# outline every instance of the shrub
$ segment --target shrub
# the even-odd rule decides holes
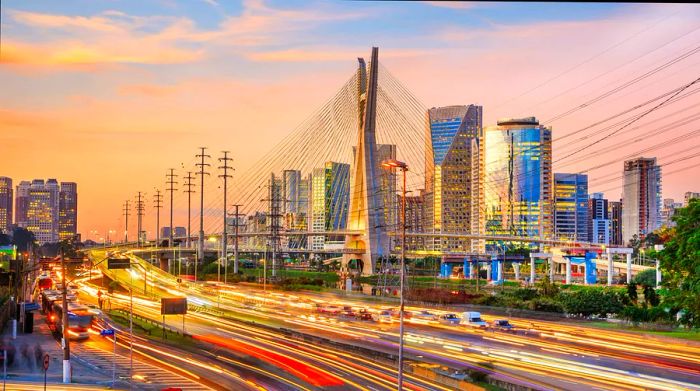
[[[470,370],[469,372],[469,376],[472,381],[477,382],[484,382],[487,380],[488,376],[489,375],[485,372],[480,370]]]
[[[571,292],[563,292],[558,295],[558,299],[567,313],[584,317],[588,317],[592,315],[598,315],[605,318],[608,314],[617,314],[622,310],[624,301],[623,295],[617,290],[602,288],[590,288]]]
[[[633,282],[639,285],[655,286],[656,282],[656,269],[648,269],[638,273],[634,278]]]
[[[553,299],[549,298],[537,298],[528,302],[528,309],[536,311],[552,312],[557,313],[563,313],[564,311],[563,307],[560,303]]]
[[[523,301],[527,301],[532,300],[538,297],[539,296],[537,290],[529,288],[518,288],[520,289],[516,289],[509,293],[509,294],[518,299]]]

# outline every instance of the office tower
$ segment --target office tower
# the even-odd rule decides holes
[[[610,245],[611,241],[611,223],[608,200],[604,198],[602,193],[593,193],[588,200],[588,216],[589,220],[588,229],[589,242],[601,244]]]
[[[493,234],[538,237],[549,240],[553,235],[552,192],[552,129],[541,125],[534,116],[529,118],[499,120],[496,126],[490,126],[485,130],[486,164],[485,192],[486,196],[486,233]]]
[[[684,195],[684,200],[683,207],[687,207],[689,203],[690,199],[696,199],[700,198],[700,193],[696,192],[686,192]]]
[[[406,219],[406,231],[411,232],[420,233],[425,232],[425,192],[422,188],[417,195],[406,195],[406,209],[405,213]],[[424,250],[424,246],[425,238],[419,237],[406,237],[406,247],[408,251]],[[402,203],[402,198],[399,195],[398,202]],[[400,233],[401,226],[399,227],[396,233]],[[401,239],[397,234],[397,240]]]
[[[29,181],[21,181],[19,185],[17,185],[15,196],[15,224],[19,227],[26,228],[27,220],[27,214],[29,203],[29,191],[31,184]]]
[[[330,162],[325,163],[324,167],[314,169],[311,176],[310,221],[311,232],[318,232],[342,230],[346,227],[348,214],[349,200],[349,176],[350,164]],[[344,242],[344,235],[321,235],[310,237],[312,250],[324,249],[326,242]]]
[[[50,179],[45,182],[43,180],[35,179],[31,183],[27,192],[27,198],[26,221],[22,222],[25,227],[34,234],[37,241],[40,244],[58,242],[58,234],[59,185],[55,179]]]
[[[78,203],[77,184],[73,182],[61,182],[59,197],[59,206],[58,211],[59,215],[58,220],[58,235],[60,240],[68,239],[69,240],[75,239],[77,234],[77,213]]]
[[[611,223],[610,234],[610,245],[623,245],[622,234],[622,201],[611,201],[608,203],[609,207],[609,215]]]
[[[484,225],[483,214],[483,181],[484,159],[482,117],[482,107],[474,105],[449,106],[429,109],[427,114],[425,166],[426,177],[425,210],[425,229],[432,232],[451,233],[465,233],[482,234]],[[462,253],[467,252],[484,252],[484,240],[475,239],[450,238],[426,244],[428,248],[450,252]]]
[[[13,215],[13,192],[12,179],[8,177],[0,177],[0,233],[9,233],[12,231]]]
[[[284,206],[283,213],[294,213],[298,212],[299,202],[301,175],[301,171],[297,170],[284,170],[282,175],[283,187],[283,192]]]
[[[561,240],[566,240],[582,242],[588,242],[588,176],[584,174],[554,173],[554,224],[555,238]]]
[[[640,158],[625,161],[623,173],[624,180],[622,218],[622,241],[627,244],[635,235],[641,240],[647,235],[660,227],[661,207],[661,168],[656,163],[656,158]]]

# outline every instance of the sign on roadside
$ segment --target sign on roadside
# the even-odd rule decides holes
[[[49,355],[47,353],[44,357],[43,363],[43,367],[44,371],[47,371],[49,367],[50,359]]]
[[[161,315],[176,315],[180,314],[183,315],[187,313],[187,298],[161,298]]]
[[[107,262],[107,265],[108,269],[129,269],[130,267],[130,259],[126,258],[109,258]]]

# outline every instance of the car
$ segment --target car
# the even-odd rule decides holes
[[[373,320],[382,323],[390,323],[393,321],[392,316],[392,312],[388,310],[383,310],[378,313],[373,314],[372,316]]]
[[[411,314],[411,318],[415,320],[427,321],[431,322],[432,321],[437,321],[438,319],[438,315],[432,313],[426,310],[421,310],[423,311],[414,312]]]
[[[362,308],[364,309],[360,309],[356,314],[356,318],[360,320],[373,320],[373,318],[372,313],[368,311],[369,310]]]
[[[440,324],[453,326],[451,325],[459,325],[460,323],[460,319],[456,314],[450,313],[439,316],[438,321]]]
[[[341,313],[341,309],[339,306],[333,305],[323,305],[318,307],[318,312],[333,315],[337,315]]]
[[[343,306],[342,311],[341,309],[340,315],[348,317],[356,317],[357,313],[351,306]]]
[[[491,325],[493,328],[505,331],[510,331],[514,329],[513,325],[509,323],[510,322],[506,319],[498,319],[493,321]]]
[[[485,328],[487,327],[487,323],[481,319],[481,314],[478,312],[464,312],[461,319],[460,324],[461,324],[473,327]]]

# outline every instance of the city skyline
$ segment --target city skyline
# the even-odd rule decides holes
[[[0,77],[4,85],[0,115],[6,152],[0,158],[5,176],[13,178],[58,177],[81,183],[81,205],[78,232],[122,230],[121,204],[141,190],[151,196],[155,187],[164,189],[166,168],[175,167],[180,175],[191,169],[197,145],[209,146],[213,156],[221,149],[231,149],[236,171],[232,183],[270,148],[247,137],[251,133],[274,144],[300,123],[345,80],[355,57],[365,55],[370,42],[383,46],[382,63],[423,101],[425,108],[476,103],[483,107],[484,127],[494,125],[499,117],[536,116],[553,129],[553,171],[574,172],[591,168],[591,162],[578,160],[556,164],[575,147],[557,145],[556,140],[653,96],[687,82],[692,73],[692,58],[674,65],[671,72],[646,80],[610,100],[553,121],[547,121],[606,90],[606,86],[624,75],[640,75],[687,51],[696,34],[697,7],[611,4],[586,5],[506,4],[384,4],[324,3],[318,6],[251,1],[236,6],[199,4],[188,7],[122,2],[106,6],[75,2],[58,9],[47,3],[8,3],[3,8],[3,47]],[[651,144],[649,140],[604,153],[599,160],[619,159],[619,163],[589,171],[589,193],[604,191],[606,199],[617,200],[622,193],[622,179],[610,180],[622,173],[621,151],[633,152]],[[681,199],[686,191],[694,191],[691,170],[663,178],[663,198]],[[220,215],[216,199],[218,178],[206,178],[208,219]],[[681,144],[643,155],[657,157],[660,165],[674,159],[674,152],[688,147]],[[102,40],[114,40],[116,56],[100,51],[86,32]],[[176,197],[175,225],[184,224],[186,216],[185,194]],[[647,116],[650,122],[697,101],[693,96],[662,113]],[[522,58],[533,50],[539,55],[511,71],[504,63]],[[330,48],[334,38],[349,28],[359,34]],[[277,108],[276,116],[251,116],[264,104]],[[147,208],[144,224],[147,231],[155,232],[154,211]],[[31,164],[22,163],[18,156],[30,145],[35,152]],[[578,51],[564,57],[557,53],[574,41]],[[26,56],[48,45],[52,48],[49,56]],[[270,42],[271,35],[282,30],[286,41]],[[397,23],[400,16],[415,29],[414,33]],[[394,10],[399,16],[379,16],[380,10]],[[56,159],[54,153],[58,148],[66,158]],[[465,17],[474,23],[467,29],[462,21]],[[231,190],[228,199],[237,202],[235,190]],[[670,121],[683,118],[683,113],[671,115]],[[581,30],[594,31],[586,37],[579,35]],[[270,30],[280,19],[288,22]],[[321,38],[314,31],[329,31]],[[417,39],[426,30],[435,32]],[[227,37],[237,43],[226,46]],[[142,26],[153,21],[151,30]]]

